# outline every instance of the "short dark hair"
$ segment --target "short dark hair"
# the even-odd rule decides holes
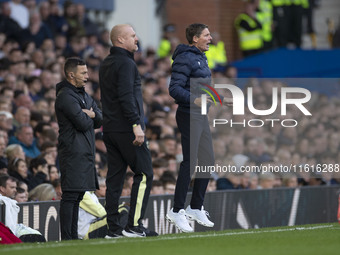
[[[30,163],[30,168],[31,170],[36,169],[41,165],[46,165],[47,163],[47,162],[43,157],[39,156],[37,157],[32,159]]]
[[[204,24],[196,23],[189,25],[186,29],[186,38],[189,44],[192,44],[193,42],[193,37],[195,36],[199,37],[204,29],[208,28],[208,26]]]
[[[0,185],[1,187],[5,187],[6,189],[7,183],[8,179],[9,180],[13,182],[17,182],[17,179],[11,176],[5,175],[1,176],[0,177]]]
[[[73,57],[66,59],[66,61],[64,67],[64,72],[66,77],[67,77],[67,73],[71,72],[75,72],[77,68],[78,65],[82,65],[80,66],[86,65],[85,61],[77,57]]]

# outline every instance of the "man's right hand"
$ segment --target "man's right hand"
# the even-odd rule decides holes
[[[202,101],[201,97],[197,97],[194,101],[194,104],[198,106],[199,107],[201,107],[202,103]],[[207,104],[209,104],[210,102],[210,104],[214,102],[209,98],[211,97],[207,97]]]
[[[144,137],[145,135],[141,127],[141,125],[136,125],[138,126],[133,127],[133,131],[135,136],[135,140],[133,141],[133,145],[137,146],[141,146],[144,142]]]

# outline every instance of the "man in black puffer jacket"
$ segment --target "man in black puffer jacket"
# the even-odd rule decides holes
[[[79,202],[82,200],[85,191],[93,191],[99,188],[95,164],[95,140],[94,129],[99,128],[102,123],[102,114],[95,102],[85,91],[84,87],[88,77],[87,67],[84,61],[78,58],[68,58],[65,63],[64,69],[66,80],[57,84],[56,90],[57,96],[55,104],[55,110],[59,125],[58,152],[60,164],[61,178],[62,197],[60,205],[60,216],[61,240],[78,239],[77,227],[78,221]]]
[[[208,50],[212,39],[207,25],[199,24],[195,23],[188,26],[186,30],[186,37],[189,45],[179,45],[174,52],[171,79],[169,89],[170,96],[174,98],[179,106],[177,110],[176,117],[178,128],[181,133],[181,140],[183,155],[183,160],[180,166],[175,192],[174,201],[174,206],[166,215],[167,220],[175,224],[177,228],[184,232],[192,232],[193,230],[186,218],[197,221],[200,224],[209,227],[213,227],[214,223],[209,220],[206,212],[203,207],[204,198],[210,175],[209,173],[201,175],[196,173],[190,205],[184,211],[184,206],[190,182],[197,163],[202,166],[214,166],[214,155],[211,134],[207,116],[201,114],[201,106],[202,104],[201,95],[211,83],[211,73],[207,63],[207,59],[204,52]],[[222,98],[223,102],[228,105],[230,104],[230,99]],[[206,102],[212,102],[209,98]]]

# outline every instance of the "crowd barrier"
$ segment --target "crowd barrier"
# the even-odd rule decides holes
[[[323,186],[319,187],[304,187],[295,189],[285,188],[280,188],[264,190],[251,190],[219,191],[207,193],[204,205],[215,225],[212,229],[201,226],[194,222],[190,222],[195,231],[222,230],[244,228],[242,229],[282,226],[290,226],[308,224],[336,222],[337,218],[338,196],[340,186]],[[38,230],[45,236],[46,240],[51,241],[60,240],[59,223],[59,201],[50,201],[48,202],[32,202],[20,204],[19,222]],[[144,221],[144,225],[149,228],[156,231],[160,234],[166,234],[179,232],[176,228],[165,220],[166,212],[172,207],[173,199],[173,195],[164,195],[160,196],[151,196],[149,202]],[[2,223],[4,218],[4,205],[0,205],[0,218]],[[122,198],[122,201],[128,201],[128,198]],[[189,193],[187,199],[189,201],[191,194]]]

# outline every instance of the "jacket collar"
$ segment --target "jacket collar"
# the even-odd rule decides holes
[[[111,46],[110,52],[111,56],[112,54],[117,55],[115,54],[119,55],[122,55],[127,56],[133,59],[134,59],[134,53],[120,47],[113,46],[112,48]]]
[[[73,85],[65,79],[61,82],[57,84],[56,89],[56,94],[58,94],[58,93],[62,88],[66,87],[77,93],[83,93],[84,95],[85,91],[85,88],[83,87],[78,88]]]

